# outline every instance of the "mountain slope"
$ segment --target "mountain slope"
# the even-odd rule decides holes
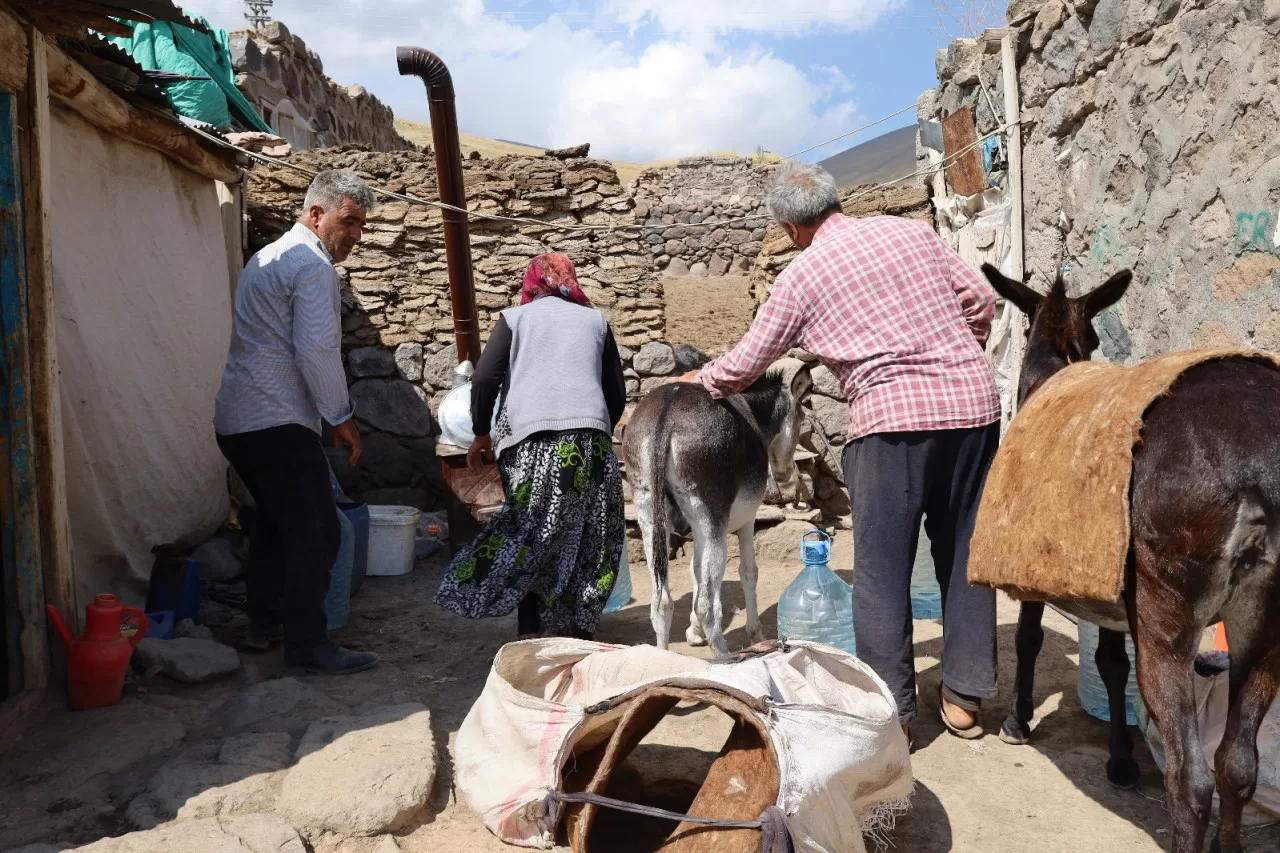
[[[915,143],[917,126],[913,124],[906,127],[895,130],[834,155],[819,163],[831,173],[841,187],[884,183],[910,174],[916,170]]]

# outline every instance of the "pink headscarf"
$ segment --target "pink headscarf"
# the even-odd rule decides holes
[[[544,296],[552,296],[562,298],[580,305],[590,307],[591,303],[578,284],[573,264],[567,256],[557,253],[545,253],[537,256],[532,260],[524,275],[521,292],[521,304],[525,304]]]

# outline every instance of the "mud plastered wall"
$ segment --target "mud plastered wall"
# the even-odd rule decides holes
[[[1097,2],[1016,3],[1008,17],[1020,30],[1019,80],[1024,107],[1023,140],[1027,270],[1050,274],[1065,255],[1072,288],[1092,288],[1118,269],[1133,268],[1136,280],[1125,299],[1097,321],[1105,357],[1127,363],[1164,352],[1196,346],[1244,345],[1280,351],[1280,38],[1280,3],[1275,0],[1223,0],[1209,4],[1171,0],[1101,0]],[[957,42],[939,62],[941,88],[921,101],[933,101],[937,115],[966,102],[979,112],[983,98],[970,81],[982,61],[968,43]]]

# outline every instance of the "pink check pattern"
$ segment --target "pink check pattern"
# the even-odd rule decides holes
[[[762,375],[771,363],[796,346],[814,354],[833,371],[849,403],[849,441],[871,434],[969,428],[988,425],[1000,419],[999,399],[984,350],[994,312],[994,292],[925,222],[894,217],[852,218],[837,214],[820,226],[812,245],[798,256],[778,278],[744,338],[731,350],[702,368],[697,379],[718,399],[742,390]]]

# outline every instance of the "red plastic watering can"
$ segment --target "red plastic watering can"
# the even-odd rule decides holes
[[[68,695],[70,708],[77,710],[111,706],[120,703],[125,676],[133,650],[149,629],[149,621],[141,609],[122,606],[115,595],[102,594],[86,607],[85,631],[81,636],[73,638],[67,626],[51,604],[46,607],[59,635],[68,651]],[[126,636],[121,629],[126,624],[137,625],[132,636]]]

